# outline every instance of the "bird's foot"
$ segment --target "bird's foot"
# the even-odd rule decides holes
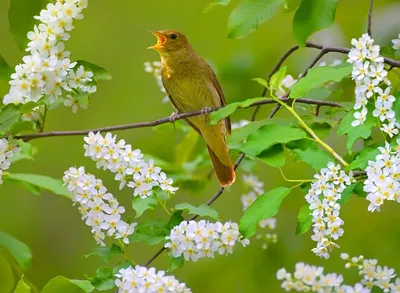
[[[179,114],[178,112],[174,112],[170,115],[169,119],[171,124],[172,123],[173,123],[174,129],[175,130],[176,130],[175,126],[175,122],[177,119],[179,115]]]
[[[205,107],[201,110],[201,114],[204,115],[206,115],[205,120],[206,118],[206,124],[210,123],[209,122],[209,115],[212,111],[212,109],[211,108],[206,106],[207,107]]]

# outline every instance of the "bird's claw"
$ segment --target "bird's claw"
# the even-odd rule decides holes
[[[205,120],[206,118],[206,124],[208,124],[209,120],[209,115],[212,111],[212,109],[211,108],[206,106],[207,107],[205,107],[201,110],[201,114],[204,115],[206,115]]]
[[[171,124],[172,122],[175,130],[176,130],[175,126],[175,122],[177,119],[179,115],[179,114],[178,112],[174,112],[170,115],[169,120]]]

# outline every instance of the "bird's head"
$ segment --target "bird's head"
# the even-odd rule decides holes
[[[191,48],[191,47],[186,37],[181,33],[175,30],[163,30],[159,31],[149,31],[157,37],[157,41],[156,45],[149,47],[149,49],[153,49],[159,52],[161,55],[166,54],[170,54],[176,52],[181,52]]]

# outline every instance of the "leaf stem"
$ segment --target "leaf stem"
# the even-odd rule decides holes
[[[297,179],[289,179],[285,176],[283,171],[282,168],[278,168],[284,180],[288,182],[298,182],[300,183],[311,182],[315,181],[312,179],[303,179],[305,180]]]
[[[157,193],[155,193],[157,199],[160,204],[164,210],[168,215],[170,218],[171,216],[171,214],[168,210],[168,209],[165,204],[159,197]]]
[[[287,109],[299,122],[302,127],[313,137],[315,141],[328,151],[331,154],[341,163],[345,166],[346,166],[350,165],[339,155],[327,144],[319,138],[316,134],[304,121],[297,113],[295,110],[284,102],[281,101],[281,100],[274,96],[274,95],[271,91],[271,97],[278,103],[283,107]]]

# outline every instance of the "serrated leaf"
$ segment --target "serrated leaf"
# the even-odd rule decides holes
[[[265,164],[276,168],[284,166],[285,162],[285,156],[283,147],[281,144],[277,144],[261,152],[256,158]]]
[[[217,211],[211,207],[205,204],[203,204],[198,207],[196,207],[190,204],[186,203],[180,203],[182,204],[177,204],[175,207],[176,210],[185,210],[190,214],[198,215],[202,217],[208,217],[212,218],[216,220],[219,220],[219,216]]]
[[[332,26],[334,22],[336,13],[337,0],[306,0],[302,1],[294,16],[293,21],[293,33],[295,38],[300,45],[304,45],[308,38],[311,34],[324,28],[327,28]]]
[[[90,71],[92,72],[96,81],[105,80],[111,80],[112,78],[112,76],[107,71],[107,70],[102,67],[99,66],[94,64],[87,61],[82,60],[78,60],[77,63],[76,67],[82,66],[86,69],[84,70]]]
[[[351,170],[358,169],[365,170],[365,169],[368,165],[368,161],[373,160],[371,161],[375,161],[376,156],[381,153],[378,148],[374,148],[369,147],[362,150],[350,164],[350,165],[346,167],[346,170]]]
[[[62,195],[70,199],[72,198],[66,186],[64,186],[61,180],[56,179],[46,176],[35,174],[14,173],[10,173],[2,178],[5,180],[16,181],[22,181],[38,187],[49,191],[53,192],[58,195]]]
[[[40,14],[40,12],[49,2],[49,0],[10,0],[10,6],[8,11],[8,15],[10,30],[20,50],[24,52],[29,40],[27,37],[27,33],[32,30],[34,26],[37,22],[33,17]]]
[[[296,235],[299,235],[305,233],[311,228],[312,224],[312,215],[310,214],[311,212],[309,208],[309,204],[307,203],[300,208],[299,213],[297,217],[297,224],[296,231]]]
[[[145,198],[135,197],[132,201],[132,208],[135,210],[136,214],[136,218],[140,217],[146,211],[150,209],[150,210],[154,210],[157,207],[158,203],[157,199],[156,199],[155,195],[151,195],[151,196]]]
[[[240,221],[239,227],[240,231],[244,238],[248,238],[256,233],[257,224],[263,219],[270,218],[274,216],[278,213],[280,206],[284,198],[290,193],[291,189],[284,187],[278,187],[267,192],[258,197],[255,202],[252,203],[244,213]]]
[[[269,125],[265,125],[260,128],[249,135],[246,142],[239,148],[243,153],[254,156],[261,154],[261,152],[276,144],[280,144],[285,143],[292,141],[301,139],[307,137],[306,132],[302,129],[296,127],[281,125],[277,125],[271,124]]]
[[[208,5],[203,11],[203,13],[206,13],[210,11],[217,6],[226,6],[232,1],[230,0],[217,0],[213,2]]]
[[[157,221],[153,221],[137,225],[135,228],[135,233],[129,236],[129,239],[133,242],[143,242],[149,245],[155,245],[160,243],[164,241],[166,236],[169,234],[169,230],[165,228],[166,224],[164,221],[158,220]]]
[[[235,112],[238,108],[246,108],[256,102],[265,100],[265,98],[263,97],[259,97],[255,98],[251,98],[241,102],[237,102],[229,104],[222,108],[210,114],[210,125],[215,125],[219,122],[218,121],[229,116]]]
[[[12,74],[14,70],[11,66],[9,66],[5,59],[0,54],[0,80],[10,80]]]
[[[32,262],[32,254],[30,248],[25,244],[16,238],[4,232],[0,231],[0,247],[5,248],[21,268],[25,271],[31,270]]]
[[[88,280],[75,280],[69,279],[63,276],[57,276],[49,281],[44,287],[41,293],[67,293],[76,292],[77,288],[81,289],[81,292],[88,292],[88,293],[92,292],[95,288]]]
[[[31,287],[24,281],[24,277],[22,274],[21,278],[18,283],[13,293],[31,293]]]
[[[179,257],[173,257],[170,253],[168,256],[168,272],[171,272],[175,270],[176,269],[183,267],[184,263],[184,259],[183,255]]]
[[[86,258],[87,258],[91,256],[97,256],[101,257],[104,261],[104,262],[108,263],[112,257],[120,255],[123,255],[123,253],[120,246],[117,245],[113,243],[111,247],[99,247],[95,248],[92,252],[86,255],[83,256]]]
[[[313,168],[318,170],[322,168],[325,168],[329,162],[333,160],[326,150],[325,151],[314,146],[312,147],[304,150],[297,148],[291,150],[290,153],[294,156],[296,161],[301,161],[305,162],[311,166]]]
[[[228,22],[228,38],[240,38],[244,37],[253,32],[263,23],[267,21],[273,17],[281,8],[283,6],[284,0],[243,0],[233,11],[230,16]]]
[[[290,98],[296,99],[304,97],[312,90],[318,87],[323,85],[328,82],[339,82],[351,74],[352,70],[352,65],[348,65],[341,67],[333,67],[327,66],[312,68],[307,71],[307,75],[295,83],[292,87],[290,93]]]
[[[287,67],[285,66],[281,67],[280,67],[278,71],[273,74],[270,80],[269,84],[271,89],[279,89],[282,81],[285,77],[286,75]]]

